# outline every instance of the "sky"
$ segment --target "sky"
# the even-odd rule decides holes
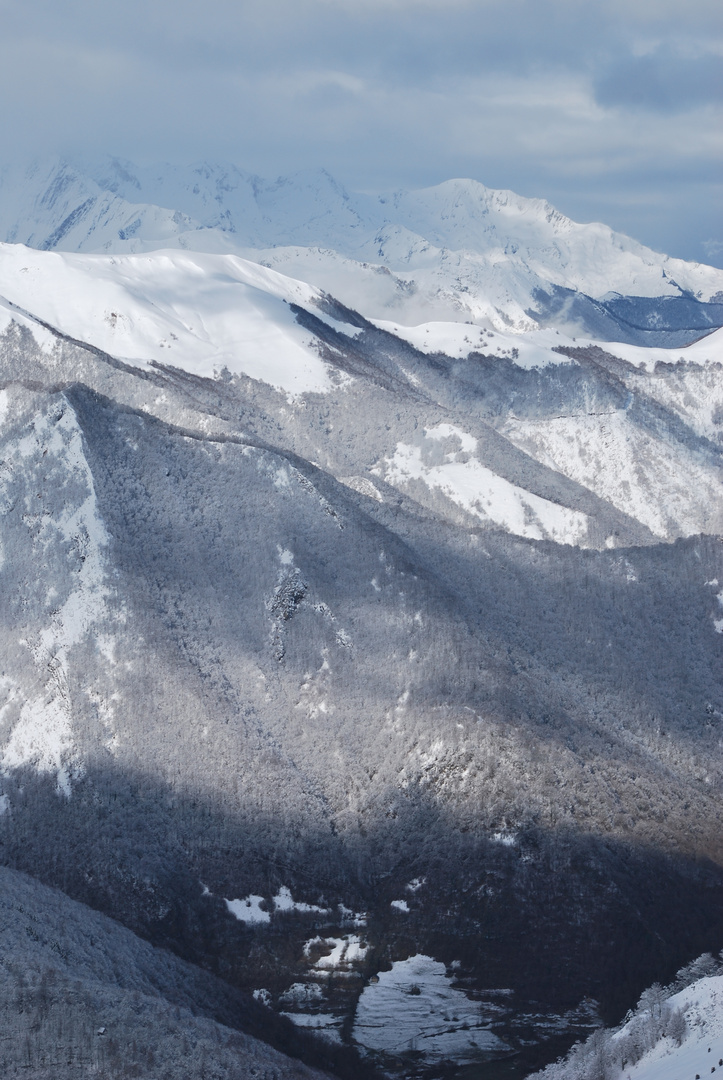
[[[427,186],[452,177],[472,177],[487,185],[545,198],[576,221],[601,220],[668,254],[723,266],[723,8],[721,0],[397,0],[65,0],[0,0],[0,100],[3,134],[0,158],[111,153],[139,163],[223,160],[270,178],[321,165],[350,189],[372,191]]]

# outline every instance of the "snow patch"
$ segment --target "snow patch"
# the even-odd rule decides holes
[[[279,561],[282,566],[289,566],[293,565],[294,559],[293,553],[287,549],[282,549],[278,544],[277,546]]]
[[[360,494],[364,495],[380,503],[384,501],[382,496],[370,479],[360,476],[348,476],[346,477],[338,477],[341,483]]]
[[[324,914],[328,914],[330,909],[319,906],[294,901],[290,890],[286,887],[281,887],[278,892],[273,898],[274,909],[274,913],[293,912],[291,911],[308,913],[312,912]]]
[[[362,961],[366,955],[368,948],[357,935],[348,935],[340,938],[332,937],[315,937],[306,942],[304,946],[304,955],[310,957],[314,951],[323,950],[323,954],[314,962],[313,969],[326,972],[349,970],[354,963]]]
[[[467,453],[474,453],[477,447],[477,439],[462,430],[454,425],[447,423],[440,423],[434,427],[425,430],[426,437],[439,441],[451,438],[456,438],[459,442],[462,452]]]
[[[281,887],[277,893],[271,900],[272,910],[268,910],[260,905],[267,903],[263,897],[252,894],[245,898],[231,900],[225,899],[228,910],[239,920],[251,924],[261,925],[270,923],[272,914],[283,914],[291,912],[329,914],[329,909],[320,906],[294,901],[291,891],[286,887]]]
[[[226,905],[230,913],[234,915],[238,920],[250,924],[270,924],[270,913],[262,908],[261,904],[265,902],[263,897],[252,894],[243,899],[225,900]]]
[[[368,917],[366,912],[356,913],[351,909],[340,903],[338,906],[341,924],[343,926],[349,926],[362,927],[366,926]]]

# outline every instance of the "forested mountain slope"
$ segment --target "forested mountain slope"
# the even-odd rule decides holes
[[[433,1055],[479,1063],[519,1049],[519,1069],[550,1059],[550,1037],[568,1040],[590,1022],[589,996],[613,1019],[642,989],[723,937],[720,801],[723,627],[720,474],[720,347],[717,334],[673,353],[534,337],[487,352],[488,330],[443,352],[396,324],[379,326],[319,291],[229,255],[69,256],[14,247],[0,251],[3,304],[0,410],[3,587],[0,591],[2,859],[258,997],[334,1042],[365,1047],[388,1068],[391,1059],[364,1017],[380,1015],[366,991],[441,1002]],[[425,1060],[424,1032],[410,1039],[401,1060]],[[476,1020],[453,1022],[474,1000]]]
[[[220,1080],[321,1080],[323,1074],[287,1057],[242,1031],[250,1027],[279,1028],[276,1039],[284,1039],[283,1025],[266,1016],[267,1011],[213,977],[142,940],[109,919],[22,874],[3,868],[0,872],[0,905],[2,909],[0,975],[0,1065],[5,1076],[29,1075],[40,1080],[63,1080],[83,1076],[166,1078],[170,1076],[203,1076]]]

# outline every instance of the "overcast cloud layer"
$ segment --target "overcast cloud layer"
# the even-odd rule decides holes
[[[603,220],[654,247],[682,257],[723,265],[723,175],[723,4],[718,0],[604,0],[319,0],[144,0],[64,0],[1,0],[0,81],[5,158],[47,153],[113,153],[136,161],[222,159],[269,177],[321,164],[350,188],[371,190],[428,185],[455,176],[471,176],[488,185],[546,198],[576,220]]]

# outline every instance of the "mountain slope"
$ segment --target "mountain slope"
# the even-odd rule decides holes
[[[581,348],[565,337],[536,335],[533,342],[471,331],[455,341],[448,327],[427,325],[410,332],[389,324],[385,330],[340,307],[317,290],[237,257],[167,252],[136,256],[90,256],[35,252],[16,244],[0,248],[0,292],[7,297],[4,320],[33,327],[49,357],[60,338],[49,327],[146,371],[170,364],[195,375],[243,376],[293,395],[322,395],[329,424],[308,426],[308,414],[283,407],[268,433],[282,425],[289,446],[309,460],[323,462],[341,482],[386,483],[431,509],[464,524],[503,529],[524,537],[592,547],[720,531],[721,449],[716,409],[723,407],[716,372],[720,354],[719,334],[691,346],[683,372],[674,353],[675,376],[668,375],[662,349],[653,354],[654,371],[593,347]],[[439,351],[439,345],[457,353],[454,360]]]
[[[291,392],[325,391],[329,385],[328,369],[319,358],[309,334],[304,333],[288,309],[288,303],[316,303],[320,294],[307,286],[238,258],[182,254],[103,258],[35,252],[20,245],[3,245],[0,254],[0,293],[17,308],[31,309],[35,318],[130,363],[146,365],[150,361],[170,363],[202,376],[226,369],[262,378]]]
[[[676,986],[666,987],[655,984],[643,993],[634,1013],[629,1013],[625,1023],[612,1031],[597,1030],[585,1043],[577,1044],[566,1058],[534,1075],[541,1080],[624,1080],[676,1080],[681,1077],[699,1077],[713,1074],[723,1066],[723,977],[720,973],[721,965],[706,953],[680,971]],[[697,967],[699,976],[691,979],[688,973]]]
[[[290,393],[236,368],[215,379],[138,356],[122,360],[37,323],[26,308],[53,294],[27,288],[19,321],[8,321],[2,339],[2,689],[2,858],[266,999],[284,1013],[306,985],[308,1002],[294,1013],[351,1041],[359,998],[373,976],[414,955],[442,965],[461,991],[481,993],[480,1027],[534,1060],[529,1040],[531,1001],[546,1001],[547,1017],[533,1024],[536,1040],[570,1039],[590,1021],[575,1007],[590,994],[612,1014],[651,980],[712,943],[722,930],[720,837],[721,549],[715,534],[662,543],[642,521],[642,506],[665,506],[665,486],[649,484],[634,513],[513,445],[503,431],[513,421],[553,425],[561,404],[582,423],[605,408],[667,451],[681,474],[695,461],[714,478],[720,445],[693,430],[681,395],[675,415],[651,393],[664,377],[618,359],[548,353],[545,367],[523,367],[510,357],[426,353],[316,293],[287,307],[329,375],[324,389]],[[14,257],[111,281],[113,260],[20,251]],[[705,486],[691,485],[686,516],[665,525],[666,541],[693,529],[712,508]],[[132,259],[124,259],[115,303],[130,304]],[[107,332],[91,306],[85,326]],[[253,286],[284,291],[273,274]],[[696,379],[716,366],[692,364]],[[183,253],[179,273],[195,264]]]
[[[603,1017],[616,1020],[650,981],[664,977],[723,935],[720,799],[723,620],[721,331],[676,349],[575,339],[563,324],[583,307],[615,326],[673,303],[684,339],[697,336],[690,312],[717,307],[680,295],[595,299],[545,278],[564,316],[562,327],[504,330],[500,296],[531,296],[551,266],[559,276],[590,271],[574,258],[592,236],[535,204],[458,184],[391,200],[391,248],[429,275],[424,289],[360,256],[380,200],[349,196],[324,175],[270,185],[219,169],[137,174],[117,165],[92,180],[62,168],[28,183],[23,196],[35,246],[0,244],[0,858],[184,958],[271,1006],[269,1031],[295,1038],[306,1059],[352,1077],[377,1066],[402,1076],[459,1065],[524,1072],[549,1060]],[[354,258],[316,246],[234,252],[242,219],[256,239],[332,237],[356,246]],[[260,264],[277,257],[348,274],[336,280],[359,304]],[[597,262],[623,278],[640,254],[603,233]],[[459,321],[467,281],[450,266],[482,266],[469,303],[489,305],[481,326]],[[52,245],[139,247],[138,253],[37,250]],[[494,253],[506,229],[519,231],[520,252]],[[370,318],[368,282],[383,283],[372,299],[386,318]],[[479,252],[449,252],[466,230]],[[403,297],[399,320],[385,306],[392,293]],[[226,1035],[205,1034],[217,1051],[227,1053]],[[319,1045],[275,1014],[326,1039]],[[380,1016],[391,1008],[396,1024],[380,1032]],[[492,263],[502,293],[487,294]],[[164,198],[189,213],[157,211]],[[686,268],[701,288],[708,270]]]
[[[1,930],[0,1007],[3,1022],[0,1043],[0,1062],[6,1076],[20,1071],[42,1080],[57,1080],[100,1072],[105,1077],[145,1076],[152,1080],[170,1075],[202,1075],[212,1078],[251,1078],[309,1080],[326,1075],[293,1060],[243,1032],[243,1027],[259,1027],[265,1021],[264,1010],[206,973],[146,943],[111,920],[22,874],[3,868],[0,872],[3,917]]]

